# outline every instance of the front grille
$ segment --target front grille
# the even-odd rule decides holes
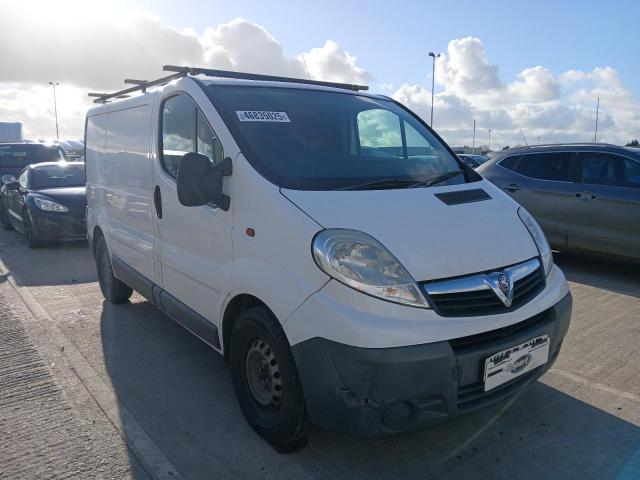
[[[550,316],[551,310],[546,310],[523,321],[501,328],[469,336],[452,339],[449,343],[453,351],[457,354],[461,353],[466,350],[481,346],[486,346],[494,342],[503,340],[516,335],[524,331],[548,320]]]
[[[505,313],[516,309],[528,302],[544,288],[544,276],[542,267],[538,265],[538,268],[522,278],[514,281],[512,303],[510,307],[506,307],[493,291],[488,288],[466,291],[447,293],[428,293],[429,284],[422,285],[435,310],[442,316],[473,316]]]

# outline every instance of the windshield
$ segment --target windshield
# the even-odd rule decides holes
[[[371,183],[383,188],[399,188],[445,176],[438,184],[465,183],[464,175],[446,175],[453,172],[461,172],[461,166],[438,139],[412,115],[391,101],[350,94],[298,89],[260,87],[210,86],[211,99],[226,118],[226,122],[249,160],[269,180],[284,188],[307,190],[327,190],[357,188]]]
[[[85,186],[85,170],[83,165],[56,165],[38,166],[32,169],[32,183],[34,189],[73,187]]]
[[[6,145],[0,144],[0,167],[11,168],[22,168],[28,165],[36,163],[65,160],[66,156],[60,147],[56,146],[37,144],[28,144]]]

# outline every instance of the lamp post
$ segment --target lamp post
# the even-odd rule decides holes
[[[472,149],[472,153],[475,154],[475,145],[476,127],[476,121],[474,118],[473,123],[473,134]]]
[[[597,134],[598,126],[599,108],[599,98],[598,96],[597,103],[596,115],[595,126],[594,139],[594,143],[597,143]]]
[[[60,85],[59,84],[58,82],[49,82],[49,85],[51,85],[53,89],[54,107],[55,118],[56,130],[56,139],[59,140],[59,131],[58,122],[57,107],[56,90],[56,86]]]
[[[433,127],[433,121],[434,101],[435,67],[435,63],[436,59],[440,57],[442,55],[439,53],[435,54],[434,52],[430,52],[427,54],[433,58],[432,77],[432,84],[431,107],[431,114],[430,125],[432,129]]]
[[[488,151],[491,152],[491,129],[488,129]]]

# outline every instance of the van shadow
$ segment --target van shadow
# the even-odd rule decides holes
[[[563,271],[568,281],[633,296],[640,297],[640,262],[626,261],[620,259],[561,252],[554,255],[554,261]]]
[[[93,282],[97,280],[93,261],[87,241],[50,243],[36,249],[29,249],[23,235],[15,231],[0,231],[0,257],[9,270],[15,274],[24,286],[40,286],[83,283]]]
[[[222,357],[158,311],[148,302],[119,305],[103,304],[101,331],[106,368],[119,402],[128,410],[185,479],[232,478],[416,478],[437,477],[451,479],[516,478],[525,479],[556,478],[577,479],[590,478],[607,479],[624,478],[625,473],[640,467],[640,428],[538,381],[518,397],[428,431],[377,440],[360,440],[313,428],[309,433],[309,444],[300,452],[287,455],[278,454],[249,428],[237,405],[229,370],[224,364]]]

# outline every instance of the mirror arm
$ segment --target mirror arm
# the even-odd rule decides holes
[[[207,196],[210,200],[213,203],[224,211],[228,211],[230,207],[230,197],[222,193],[221,194],[223,177],[232,175],[233,171],[232,159],[230,157],[226,157],[218,164],[211,167],[206,176],[207,176],[206,184],[210,186],[217,186],[217,188],[213,188],[209,191]]]

